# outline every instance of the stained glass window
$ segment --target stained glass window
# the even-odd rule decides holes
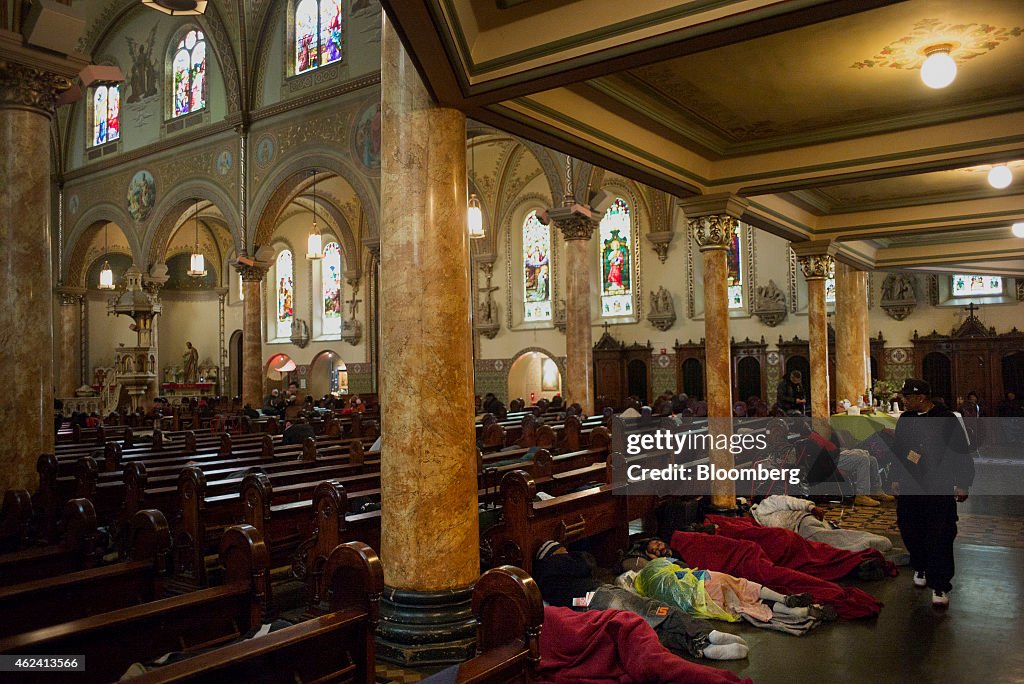
[[[741,237],[741,224],[736,223],[727,251],[728,281],[728,300],[730,309],[742,309],[744,305],[743,294],[743,283],[745,275],[743,264],[743,251]]]
[[[176,117],[204,109],[206,105],[206,44],[204,34],[198,30],[190,30],[179,43],[172,62],[172,78],[173,116]]]
[[[834,277],[825,279],[825,299],[826,303],[835,303],[836,299],[836,280]]]
[[[618,197],[607,211],[600,224],[601,273],[602,280],[601,293],[602,316],[628,316],[633,314],[632,281],[631,222],[629,205]]]
[[[952,296],[957,297],[983,295],[1000,295],[1004,292],[1002,278],[998,276],[971,274],[954,274],[952,278]]]
[[[300,74],[340,60],[342,56],[342,29],[341,0],[302,0],[295,7],[295,73]]]
[[[524,222],[522,231],[523,241],[523,262],[524,322],[550,321],[552,317],[550,283],[550,265],[551,249],[550,228],[541,223],[535,211],[531,211]]]
[[[120,103],[119,86],[113,85],[111,86],[100,86],[95,89],[93,95],[93,145],[99,145],[119,139],[119,109]]]
[[[293,257],[290,250],[283,250],[278,256],[276,263],[277,295],[277,338],[290,338],[292,331],[292,323],[294,319],[294,282]]]
[[[342,329],[341,256],[340,247],[337,242],[329,242],[324,249],[324,257],[321,263],[321,269],[323,305],[322,334],[340,335]]]

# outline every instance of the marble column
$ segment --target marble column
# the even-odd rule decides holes
[[[81,344],[83,329],[81,317],[82,305],[86,290],[82,288],[60,287],[57,292],[60,305],[59,320],[59,355],[58,376],[55,380],[57,395],[61,397],[73,397],[76,391],[81,385]]]
[[[464,113],[436,105],[392,26],[385,18],[381,49],[382,149],[380,257],[380,396],[382,425],[381,514],[381,554],[386,588],[381,606],[381,622],[378,632],[378,656],[404,665],[462,661],[474,652],[474,631],[471,618],[471,590],[480,572],[473,384],[469,241],[467,225],[466,122]]]
[[[235,266],[241,276],[243,297],[242,385],[241,392],[243,406],[247,404],[258,410],[264,402],[262,347],[262,284],[267,271],[266,266],[261,264],[246,264],[240,263]]]
[[[808,299],[809,353],[811,408],[811,415],[818,419],[826,419],[831,415],[828,367],[828,328],[825,295],[825,280],[833,276],[834,270],[834,260],[832,255],[827,253],[802,253],[797,251],[798,259],[807,283]]]
[[[731,342],[729,332],[728,272],[727,251],[738,222],[735,217],[725,214],[712,214],[687,218],[689,230],[701,252],[703,271],[705,346],[705,394],[708,407],[709,429],[714,434],[731,434],[732,400],[731,361]],[[718,509],[735,509],[735,482],[731,480],[712,481],[712,506]],[[734,456],[729,450],[712,449],[709,454],[712,465],[728,470],[736,465]]]
[[[837,402],[847,398],[856,405],[858,398],[865,394],[870,382],[870,347],[869,343],[867,299],[868,273],[840,263],[836,265],[836,362]]]
[[[37,481],[35,466],[40,453],[52,453],[54,446],[53,401],[54,384],[53,347],[53,289],[51,269],[50,126],[58,94],[71,85],[66,77],[11,61],[0,55],[0,216],[4,217],[0,225],[0,271],[4,285],[0,290],[0,346],[6,353],[5,396],[0,405],[0,430],[4,445],[0,452],[0,492],[13,488],[36,489]]]
[[[570,208],[550,209],[549,214],[565,240],[566,270],[566,324],[565,328],[566,344],[566,373],[564,392],[567,404],[578,403],[582,406],[584,415],[590,415],[594,412],[593,391],[593,350],[590,301],[591,283],[591,263],[593,259],[590,249],[590,240],[597,223],[585,212]]]

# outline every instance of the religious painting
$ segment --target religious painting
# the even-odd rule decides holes
[[[323,317],[322,322],[323,334],[340,334],[342,327],[341,258],[340,245],[336,242],[329,242],[324,249],[324,257],[321,263],[322,292],[323,304]]]
[[[952,285],[951,292],[953,297],[961,297],[983,295],[1001,295],[1003,291],[1002,277],[976,274],[954,274],[952,278]]]
[[[742,247],[741,242],[741,227],[737,222],[727,248],[727,257],[728,299],[730,309],[743,309],[743,280],[744,276]]]
[[[71,216],[77,214],[80,204],[80,197],[76,194],[70,197],[68,203],[68,211]]]
[[[138,171],[132,178],[127,189],[127,207],[129,215],[137,222],[142,222],[148,217],[155,203],[156,193],[154,176],[147,170]]]
[[[136,42],[131,36],[127,37],[131,62],[130,72],[127,76],[126,83],[128,91],[125,103],[134,104],[142,100],[156,95],[158,91],[159,73],[156,60],[153,55],[158,24],[154,24],[145,42]]]
[[[202,31],[191,29],[179,43],[172,62],[172,88],[173,116],[177,117],[203,109],[206,105],[206,42]]]
[[[232,167],[233,165],[233,154],[228,150],[223,150],[218,156],[215,161],[215,168],[218,174],[225,177]]]
[[[602,316],[628,316],[633,314],[633,302],[631,277],[632,265],[630,208],[624,200],[618,197],[607,211],[600,224],[601,266],[601,290]]]
[[[265,166],[273,160],[275,152],[274,139],[270,136],[265,136],[258,141],[256,148],[256,161],[259,166]]]
[[[551,320],[550,263],[551,248],[550,229],[541,223],[535,211],[531,211],[525,221],[523,227],[523,263],[524,321],[528,322],[547,321]]]
[[[278,256],[276,263],[276,276],[277,290],[276,294],[277,306],[277,338],[290,338],[292,331],[292,324],[294,320],[294,281],[293,258],[290,250],[283,250]]]
[[[355,124],[352,138],[355,155],[368,170],[378,170],[380,166],[381,138],[381,111],[380,102],[375,102],[362,111]]]

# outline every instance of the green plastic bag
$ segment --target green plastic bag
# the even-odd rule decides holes
[[[736,622],[741,619],[725,610],[711,599],[704,586],[707,571],[680,567],[664,557],[650,562],[639,572],[634,581],[634,587],[641,595],[656,599],[678,607],[694,617]]]

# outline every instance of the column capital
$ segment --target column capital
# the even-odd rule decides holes
[[[810,280],[822,280],[834,277],[835,271],[835,255],[839,248],[838,244],[830,240],[811,240],[789,243],[796,255],[805,279]]]
[[[559,207],[550,209],[547,213],[550,219],[562,233],[563,239],[567,241],[580,240],[585,241],[591,238],[597,223],[593,218],[590,209],[581,205],[575,204],[569,207]]]
[[[39,68],[25,65],[16,62],[0,59],[0,109],[26,109],[36,111],[52,117],[56,111],[58,95],[72,87],[72,81],[68,77]]]
[[[724,250],[729,247],[736,228],[739,223],[739,219],[727,214],[710,214],[687,219],[688,230],[702,252],[712,250]]]
[[[259,282],[263,280],[269,270],[268,265],[257,262],[249,263],[245,263],[240,261],[233,265],[240,275],[243,282]]]
[[[371,254],[371,256],[379,258],[380,254],[380,242],[379,238],[376,237],[372,238],[364,238],[362,243],[364,248]]]
[[[60,297],[60,305],[67,306],[78,305],[82,300],[87,292],[86,288],[62,286],[55,289],[55,293]]]

